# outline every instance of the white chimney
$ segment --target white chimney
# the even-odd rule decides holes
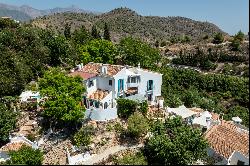
[[[106,64],[102,64],[101,68],[100,69],[100,73],[103,74],[107,74],[107,65]]]
[[[138,68],[140,69],[140,61],[138,64]]]

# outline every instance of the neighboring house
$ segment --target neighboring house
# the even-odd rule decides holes
[[[18,97],[20,97],[20,101],[23,102],[35,102],[33,101],[39,102],[41,98],[40,94],[38,93],[40,92],[29,91],[25,91],[23,92],[22,92],[20,96]]]
[[[216,165],[249,165],[249,132],[238,127],[238,125],[231,121],[227,121],[221,120],[221,124],[212,126],[205,134],[205,138],[207,139],[210,146],[208,150],[208,155],[216,159]]]
[[[86,114],[90,116],[91,119],[96,120],[104,120],[113,119],[117,117],[117,106],[116,99],[119,98],[138,99],[140,100],[144,98],[146,100],[152,105],[158,104],[163,108],[163,99],[161,96],[162,74],[144,69],[141,69],[140,66],[136,67],[116,65],[97,63],[90,62],[84,66],[82,64],[78,66],[78,70],[71,70],[70,76],[74,76],[78,75],[84,79],[84,83],[86,87],[86,93],[83,100],[84,105],[87,109]]]
[[[18,150],[24,145],[32,147],[34,149],[38,149],[38,147],[36,143],[34,143],[26,138],[27,137],[21,136],[16,136],[11,138],[10,137],[10,142],[0,148],[0,162],[5,162],[5,161],[10,159],[10,156],[8,154],[9,151],[16,151]]]
[[[182,105],[177,108],[171,108],[167,107],[167,111],[169,114],[181,116],[188,124],[193,125],[193,127],[198,127],[202,129],[208,129],[212,126],[220,123],[219,116],[218,114],[206,111],[200,108],[187,108],[183,105]]]

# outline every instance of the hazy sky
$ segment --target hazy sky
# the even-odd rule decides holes
[[[131,9],[136,11],[139,15],[164,16],[181,16],[190,18],[195,20],[202,21],[208,21],[213,23],[220,27],[224,31],[232,35],[236,33],[241,30],[245,33],[249,33],[249,0],[0,0],[0,3],[4,3],[11,4],[19,6],[24,5],[28,5],[38,9],[45,9],[57,7],[67,7],[71,5],[75,5],[83,9],[88,10],[102,12],[106,12],[118,7],[127,7]]]

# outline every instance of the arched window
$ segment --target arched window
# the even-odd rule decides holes
[[[104,109],[107,109],[108,105],[108,103],[106,101],[104,104]]]

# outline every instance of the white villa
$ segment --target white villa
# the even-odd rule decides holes
[[[86,93],[83,100],[83,103],[87,109],[86,116],[88,116],[93,120],[106,120],[113,119],[117,117],[116,100],[118,98],[126,98],[139,101],[146,100],[152,105],[156,105],[157,104],[161,107],[163,107],[163,99],[161,96],[162,74],[144,69],[141,69],[139,64],[138,67],[115,65],[96,63],[91,62],[83,66],[83,64],[78,65],[77,69],[72,69],[69,75],[74,76],[78,75],[84,79],[84,83],[86,87]]]

